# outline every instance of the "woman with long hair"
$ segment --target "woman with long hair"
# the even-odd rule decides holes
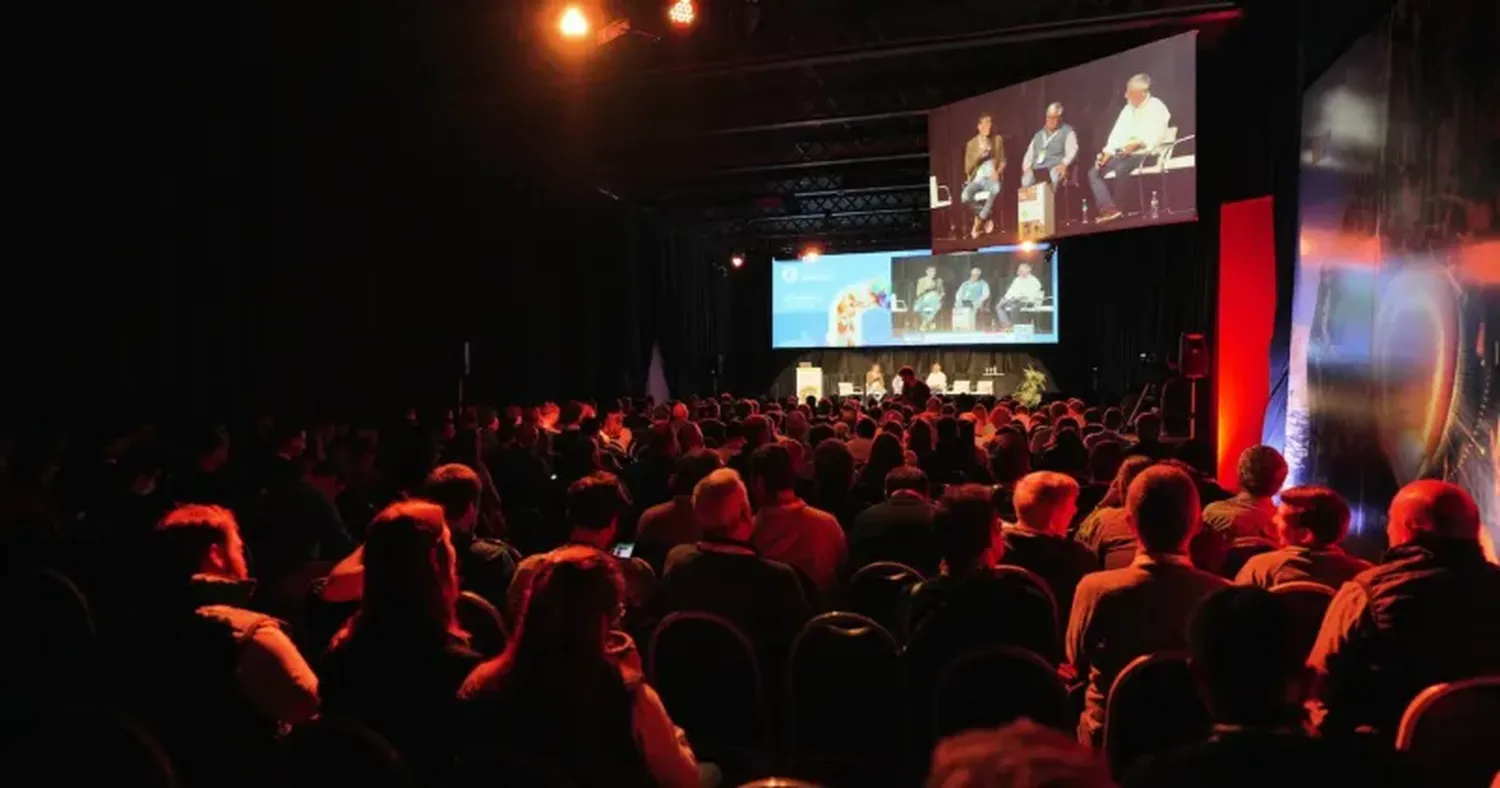
[[[463,684],[458,695],[468,704],[475,753],[502,748],[566,775],[579,788],[642,786],[697,787],[700,783],[699,769],[690,747],[670,719],[656,692],[643,681],[630,637],[614,629],[623,609],[624,581],[614,559],[591,547],[569,546],[553,551],[532,582],[515,635],[501,655],[478,666]]]
[[[483,657],[468,648],[468,636],[458,625],[455,608],[458,591],[454,552],[441,506],[426,501],[410,500],[389,505],[371,521],[363,549],[364,582],[360,606],[338,632],[319,667],[324,711],[356,717],[388,738],[422,774],[446,761],[452,750],[457,688]]]
[[[856,491],[859,496],[873,504],[884,500],[884,484],[886,475],[892,470],[906,464],[900,440],[894,435],[882,431],[872,442],[868,459],[859,472],[856,483]]]
[[[1124,508],[1127,490],[1135,477],[1154,463],[1152,459],[1143,455],[1132,455],[1124,460],[1100,503],[1080,524],[1075,537],[1099,557],[1101,568],[1117,568],[1128,565],[1134,559],[1136,540]]]

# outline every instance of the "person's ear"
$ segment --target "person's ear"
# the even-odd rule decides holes
[[[210,572],[217,573],[223,572],[230,564],[227,545],[219,544],[211,544],[200,569]]]

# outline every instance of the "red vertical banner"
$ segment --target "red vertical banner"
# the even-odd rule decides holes
[[[1216,362],[1217,464],[1219,481],[1227,485],[1237,485],[1236,463],[1242,450],[1261,442],[1264,412],[1269,395],[1269,353],[1276,308],[1276,271],[1272,197],[1266,196],[1221,205],[1219,270],[1217,301]]]

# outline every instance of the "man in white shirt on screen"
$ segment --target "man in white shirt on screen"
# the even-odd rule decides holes
[[[1011,311],[1026,308],[1033,308],[1041,304],[1045,297],[1042,285],[1038,278],[1033,275],[1030,264],[1022,262],[1018,265],[1016,274],[996,308],[996,315],[1002,329],[1009,332],[1014,322],[1011,316]]]
[[[929,388],[935,393],[939,393],[945,391],[947,387],[947,376],[942,370],[940,363],[934,363],[931,368],[930,374],[926,377],[926,382]]]
[[[1054,102],[1047,107],[1043,126],[1034,136],[1023,158],[1021,187],[1033,186],[1039,174],[1048,177],[1054,189],[1067,175],[1078,153],[1079,145],[1076,133],[1069,124],[1062,122],[1063,104]]]
[[[1125,95],[1127,103],[1116,120],[1105,145],[1096,158],[1096,165],[1089,173],[1089,180],[1098,210],[1096,223],[1104,223],[1122,216],[1116,204],[1116,196],[1104,179],[1107,174],[1114,173],[1115,190],[1124,184],[1128,177],[1164,140],[1170,119],[1170,112],[1162,101],[1151,94],[1151,78],[1145,74],[1137,74],[1128,80]]]

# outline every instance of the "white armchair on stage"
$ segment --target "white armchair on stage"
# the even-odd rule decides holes
[[[955,394],[966,394],[970,393],[970,381],[966,380],[954,380],[948,393]]]

